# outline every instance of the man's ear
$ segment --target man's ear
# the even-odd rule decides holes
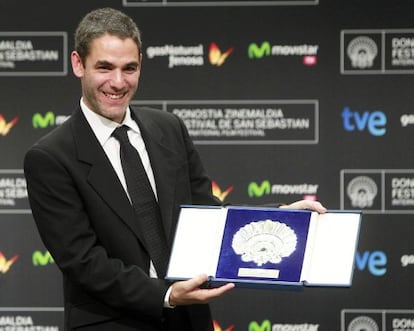
[[[139,54],[139,62],[140,70],[142,68],[142,64],[143,56],[141,52]]]
[[[84,72],[84,68],[83,63],[80,56],[79,55],[76,51],[73,51],[71,54],[71,60],[73,72],[75,76],[79,78],[83,77]]]

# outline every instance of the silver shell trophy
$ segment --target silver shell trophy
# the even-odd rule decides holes
[[[253,262],[260,266],[268,262],[275,263],[281,262],[282,258],[288,256],[296,250],[297,237],[294,231],[287,225],[278,221],[273,221],[268,219],[252,222],[240,228],[233,237],[232,243],[232,247],[236,254],[240,255],[243,262]]]

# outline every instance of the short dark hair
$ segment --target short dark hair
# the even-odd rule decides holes
[[[136,24],[131,17],[120,11],[112,8],[100,8],[102,9],[97,9],[90,12],[82,19],[77,28],[75,34],[75,49],[78,53],[84,65],[87,56],[89,55],[90,50],[90,46],[93,40],[107,34],[113,35],[123,39],[132,38],[136,44],[140,53],[142,48],[140,32]]]

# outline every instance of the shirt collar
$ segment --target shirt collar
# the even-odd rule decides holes
[[[103,146],[111,136],[113,131],[118,127],[124,124],[137,133],[141,133],[136,122],[132,119],[131,115],[131,111],[129,107],[127,107],[125,117],[121,124],[110,120],[94,112],[84,103],[83,98],[81,98],[80,102],[80,106],[83,113],[101,145]]]

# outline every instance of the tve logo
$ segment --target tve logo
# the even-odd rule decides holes
[[[372,252],[366,251],[362,253],[357,252],[356,257],[356,265],[358,269],[362,271],[367,269],[372,275],[377,276],[383,276],[387,271],[386,264],[387,266],[387,257],[385,253],[381,251],[374,251]]]
[[[347,131],[363,131],[368,130],[371,135],[378,136],[383,136],[386,132],[387,117],[383,112],[379,111],[371,111],[373,112],[366,111],[362,113],[355,111],[351,111],[349,107],[345,107],[341,114],[343,121],[344,129]]]

